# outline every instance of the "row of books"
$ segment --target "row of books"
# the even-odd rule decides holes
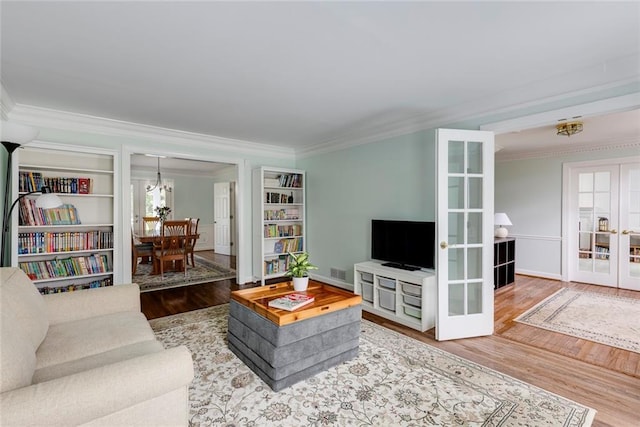
[[[38,289],[41,294],[50,294],[67,292],[71,292],[76,290],[89,289],[104,287],[113,285],[113,281],[111,277],[107,277],[102,279],[80,284],[71,284],[63,286],[51,287],[47,286],[39,288]]]
[[[283,273],[287,271],[289,256],[287,255],[281,255],[276,258],[264,261],[264,274],[267,275],[275,274],[279,273]]]
[[[301,188],[302,186],[302,174],[282,174],[275,178],[266,178],[264,183],[266,187],[278,187]]]
[[[290,204],[294,203],[294,198],[292,193],[289,195],[281,193],[275,192],[265,192],[265,202],[268,203],[286,204]]]
[[[84,257],[74,257],[62,259],[45,260],[41,261],[20,262],[19,266],[27,275],[31,280],[42,280],[46,279],[70,277],[84,275],[104,273],[110,272],[109,257],[105,254],[94,254]]]
[[[43,185],[50,188],[52,192],[56,193],[79,194],[90,194],[92,191],[92,179],[83,177],[45,177],[39,172],[19,171],[19,191],[23,192],[40,191]]]
[[[298,224],[285,225],[265,224],[264,227],[264,237],[268,238],[279,237],[293,237],[302,235],[302,225]]]
[[[296,237],[294,238],[290,238],[278,240],[278,241],[274,243],[274,248],[273,252],[278,254],[282,253],[295,252],[299,252],[303,251],[303,237]]]
[[[47,209],[37,208],[35,199],[27,198],[20,199],[20,225],[32,226],[43,225],[72,225],[81,223],[78,214],[77,209],[72,204],[65,204],[57,208]]]
[[[297,208],[288,208],[286,209],[274,209],[264,210],[264,220],[296,220],[300,218],[299,211]]]
[[[595,246],[595,251],[594,257],[595,259],[599,259],[608,260],[609,258],[610,251],[608,247]]]
[[[59,252],[104,249],[109,249],[113,248],[113,231],[106,231],[94,230],[96,231],[78,232],[26,232],[18,234],[18,254],[33,254]]]

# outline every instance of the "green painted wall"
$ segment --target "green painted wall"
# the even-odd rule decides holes
[[[370,219],[435,220],[435,146],[433,132],[424,131],[320,155],[298,161],[297,167],[307,171],[307,246],[312,262],[319,267],[317,275],[329,277],[331,267],[347,271],[347,282],[353,283],[353,264],[370,259]]]

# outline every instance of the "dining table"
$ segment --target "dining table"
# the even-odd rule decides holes
[[[135,238],[142,243],[153,243],[154,247],[159,245],[161,243],[163,235],[158,230],[146,230],[141,233],[135,235]],[[172,267],[173,262],[167,261],[164,269],[165,271],[172,269],[175,271],[183,271],[186,266],[182,261],[176,261]],[[158,263],[152,260],[152,268],[151,275],[155,275],[160,274]],[[185,242],[191,239],[195,241],[199,238],[199,233],[185,235]]]

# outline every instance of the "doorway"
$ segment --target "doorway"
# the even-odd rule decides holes
[[[568,243],[565,255],[568,262],[569,280],[612,287],[636,290],[640,290],[640,158],[633,158],[616,161],[566,164],[565,169],[567,207],[566,211],[568,227]]]

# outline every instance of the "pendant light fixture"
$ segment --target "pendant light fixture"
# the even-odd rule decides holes
[[[153,186],[149,185],[147,185],[146,190],[147,192],[151,192],[157,189],[166,191],[171,192],[171,188],[163,184],[162,179],[160,167],[160,156],[157,156],[157,168],[156,181],[154,185]]]

